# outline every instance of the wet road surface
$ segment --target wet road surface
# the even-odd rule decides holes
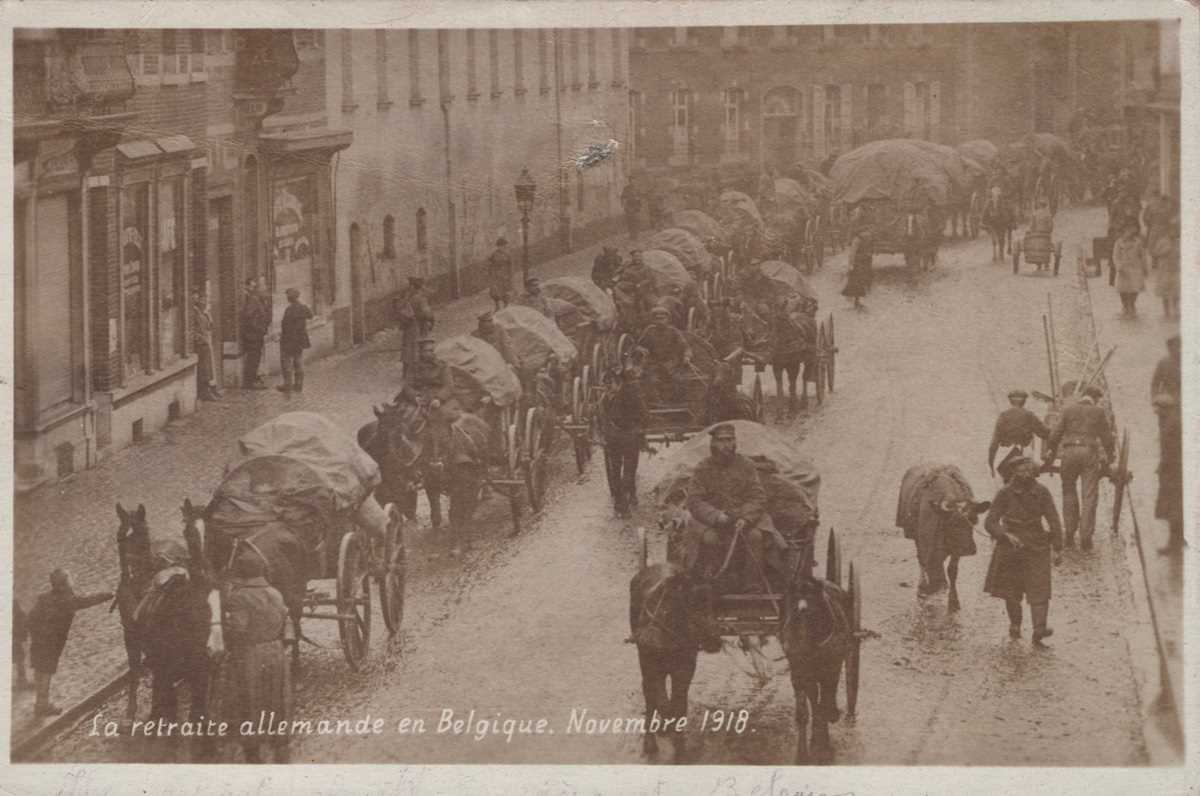
[[[1133,619],[1122,555],[1100,519],[1094,552],[1069,551],[1055,571],[1049,649],[1032,649],[1028,638],[1010,641],[1002,602],[981,593],[991,544],[978,529],[979,555],[963,560],[959,580],[963,611],[948,615],[944,595],[918,602],[916,553],[893,522],[902,472],[921,460],[958,464],[980,499],[990,499],[995,490],[984,461],[993,422],[1011,387],[1046,389],[1041,317],[1049,290],[1055,307],[1064,378],[1072,378],[1085,346],[1074,277],[1012,276],[1009,264],[991,264],[988,242],[947,244],[934,271],[911,282],[898,257],[880,256],[867,311],[853,312],[839,295],[846,258],[838,255],[815,280],[823,311],[835,312],[839,350],[837,390],[823,406],[778,430],[797,440],[822,473],[822,532],[816,550],[824,551],[825,530],[834,527],[864,580],[864,625],[881,635],[864,643],[858,722],[831,727],[837,763],[845,764],[1128,765],[1146,762],[1129,654],[1121,629]],[[612,519],[600,455],[578,480],[566,450],[561,452],[543,518],[509,540],[506,507],[494,502],[476,524],[478,543],[459,565],[420,556],[409,569],[428,567],[411,589],[399,649],[389,653],[378,617],[371,663],[363,674],[350,673],[336,648],[334,628],[306,627],[327,649],[305,648],[296,718],[385,718],[384,734],[368,737],[321,736],[299,739],[292,747],[295,762],[643,763],[638,735],[606,733],[585,719],[638,718],[643,710],[635,648],[628,644],[628,583],[638,564],[637,525],[654,526],[648,498],[632,524]],[[701,657],[691,693],[691,721],[698,724],[706,711],[747,711],[744,730],[693,733],[692,760],[702,763],[787,764],[794,750],[793,695],[777,646],[769,645],[766,677],[755,676],[751,659],[733,650]],[[178,753],[169,747],[87,737],[86,726],[59,741],[46,760],[162,760]],[[472,710],[476,719],[499,720],[499,732],[455,734],[451,719],[466,719]],[[644,497],[670,456],[670,449],[643,463],[639,476]],[[504,735],[504,719],[546,721],[544,734]],[[1089,235],[1073,210],[1058,219],[1059,234]],[[663,540],[651,529],[651,559],[663,557]],[[1058,479],[1042,476],[1058,498]],[[1112,492],[1103,487],[1100,518]]]

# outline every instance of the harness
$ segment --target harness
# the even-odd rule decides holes
[[[651,591],[651,595],[656,588],[659,592],[659,598],[652,611],[643,603],[640,613],[639,619],[646,621],[640,623],[641,629],[654,628],[660,631],[672,641],[677,642],[680,647],[694,647],[699,648],[699,644],[681,636],[671,628],[665,625],[659,615],[667,593],[667,583],[669,578],[663,577]],[[631,640],[635,643],[637,632]]]

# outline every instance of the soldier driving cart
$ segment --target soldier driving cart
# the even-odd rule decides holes
[[[647,376],[651,403],[677,400],[681,389],[680,371],[691,366],[692,356],[691,347],[682,332],[671,324],[671,315],[668,308],[660,304],[650,310],[651,322],[638,337],[637,346],[645,350],[648,365],[645,372]]]

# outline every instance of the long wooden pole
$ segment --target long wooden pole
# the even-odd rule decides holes
[[[1057,345],[1055,329],[1053,317],[1053,310],[1050,293],[1048,291],[1047,299],[1049,335],[1051,356],[1051,367],[1053,374],[1053,388],[1054,392],[1053,396],[1057,405],[1060,396],[1059,395],[1060,383],[1057,352]]]
[[[1056,401],[1058,389],[1055,380],[1054,363],[1048,319],[1046,315],[1043,315],[1043,326],[1047,357],[1047,364],[1049,372],[1050,394]]]

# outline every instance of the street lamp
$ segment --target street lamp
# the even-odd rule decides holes
[[[521,220],[523,251],[522,268],[524,281],[529,279],[528,235],[530,216],[533,206],[536,189],[536,185],[527,168],[523,168],[519,178],[514,187],[518,209],[521,213]]]

